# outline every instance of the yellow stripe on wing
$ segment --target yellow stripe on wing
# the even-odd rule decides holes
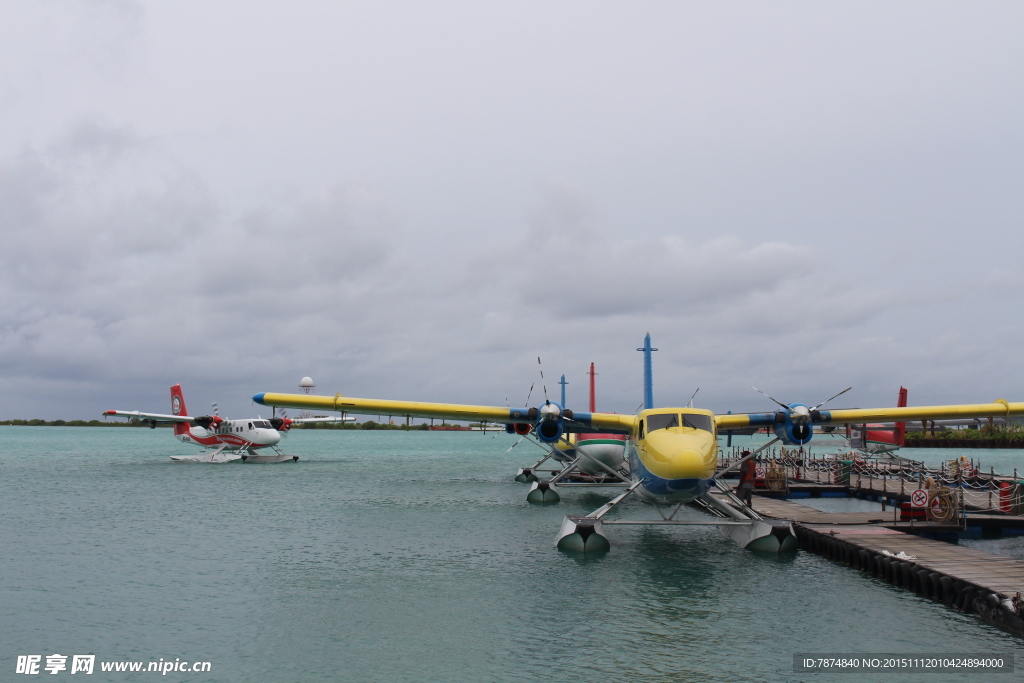
[[[440,403],[358,398],[341,396],[316,396],[300,394],[268,393],[255,396],[263,405],[334,411],[362,415],[380,415],[409,416],[470,421],[486,421],[502,423],[513,422],[531,422],[527,415],[527,409]],[[637,420],[636,416],[601,413],[581,414],[578,421],[596,428],[620,430],[632,430]]]
[[[318,409],[365,415],[385,415],[427,417],[458,420],[503,422],[510,420],[510,409],[506,407],[494,407],[438,403],[344,397],[339,394],[333,397],[274,393],[264,393],[263,404],[271,406]],[[525,410],[522,411],[525,420]]]
[[[853,423],[906,421],[985,417],[998,417],[1024,414],[1024,402],[1009,403],[1004,398],[991,403],[936,406],[904,407],[896,407],[873,409],[847,409],[822,411],[823,417],[827,411],[830,418],[829,423]]]
[[[745,428],[751,426],[750,416],[746,414],[716,414],[714,417],[718,430],[735,429]]]
[[[640,418],[635,415],[626,415],[602,413],[591,413],[589,425],[595,428],[633,431],[637,423]]]

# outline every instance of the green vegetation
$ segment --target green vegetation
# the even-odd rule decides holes
[[[1024,428],[1018,425],[1013,425],[1006,427],[986,426],[978,429],[941,430],[937,429],[934,434],[927,432],[907,432],[906,437],[906,447],[994,448],[1024,448]]]
[[[994,440],[1019,440],[1024,439],[1024,427],[1018,426],[986,426],[976,429],[936,429],[934,433],[928,432],[908,431],[905,436],[908,441],[920,439]]]

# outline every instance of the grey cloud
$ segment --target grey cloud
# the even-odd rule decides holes
[[[599,362],[602,408],[632,411],[639,395],[639,344],[647,330],[655,337],[658,401],[685,401],[698,383],[706,405],[723,409],[759,407],[750,382],[797,399],[856,385],[855,402],[891,402],[898,382],[912,384],[912,400],[968,400],[1013,394],[1024,382],[1013,356],[1022,336],[1014,315],[1022,241],[1016,188],[1022,185],[1020,8],[926,4],[725,8],[716,5],[544,6],[333,5],[164,3],[21,3],[7,8],[0,44],[0,415],[87,417],[102,407],[137,407],[150,394],[162,405],[171,382],[238,415],[254,391],[287,389],[308,373],[328,392],[488,403],[526,393],[540,354],[550,374],[568,373],[575,392],[589,361]]]
[[[142,141],[130,125],[115,126],[107,125],[95,119],[84,119],[76,124],[63,136],[55,141],[48,150],[50,156],[58,158],[75,158],[83,155],[111,161],[124,153],[140,146]]]

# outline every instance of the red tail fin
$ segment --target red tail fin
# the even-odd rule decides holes
[[[896,444],[901,447],[905,445],[906,423],[904,422],[898,422],[895,424],[896,430]],[[907,397],[908,393],[907,389],[901,386],[899,391],[897,407],[907,407]]]
[[[171,411],[172,415],[188,416],[187,410],[180,384],[176,384],[170,388],[171,398]],[[187,433],[190,427],[190,423],[176,422],[174,425],[174,434],[177,435]]]

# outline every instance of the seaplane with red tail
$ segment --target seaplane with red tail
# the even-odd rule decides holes
[[[824,410],[825,401],[816,404],[784,403],[766,395],[777,407],[770,412],[725,414],[691,407],[655,407],[653,401],[650,334],[644,342],[644,408],[635,415],[574,411],[547,399],[533,408],[483,406],[301,394],[259,393],[252,400],[261,405],[332,411],[348,414],[412,416],[506,424],[513,433],[532,433],[541,442],[550,446],[566,440],[569,433],[614,433],[628,436],[628,486],[600,508],[584,516],[566,516],[554,541],[557,548],[574,553],[605,552],[611,547],[605,531],[615,525],[707,525],[716,526],[744,548],[774,552],[796,549],[797,540],[789,522],[764,518],[745,504],[721,481],[722,475],[775,443],[803,446],[812,440],[816,428],[837,425],[1024,415],[1024,402],[1010,403],[1004,399],[978,404]],[[718,437],[736,430],[770,427],[776,437],[730,466],[719,468]],[[612,519],[607,516],[629,497],[636,497],[651,504],[658,514],[642,519],[623,517]],[[690,517],[695,507],[708,514]]]
[[[284,417],[238,419],[232,420],[221,417],[215,407],[214,415],[189,416],[181,387],[176,384],[170,388],[171,398],[171,414],[146,413],[138,411],[108,410],[103,412],[104,418],[112,416],[139,420],[154,428],[159,424],[169,423],[173,425],[174,437],[184,443],[202,445],[205,451],[193,456],[170,456],[174,462],[201,463],[227,463],[232,461],[270,463],[298,460],[298,456],[286,455],[277,445],[294,424],[309,422],[327,422],[354,421],[354,417],[321,417],[292,419]]]
[[[628,463],[626,459],[627,433],[571,432],[552,446],[539,445],[548,452],[534,466],[522,468],[518,471],[515,480],[524,483],[533,482],[526,500],[536,503],[554,503],[560,500],[556,487],[622,487],[630,484]],[[589,372],[589,408],[591,413],[596,412],[596,375],[595,364],[591,362]],[[532,440],[530,425],[507,425],[506,430]],[[561,386],[561,404],[566,406],[566,380],[563,374],[558,382]],[[561,463],[561,468],[554,470],[540,469],[548,459]],[[546,473],[552,475],[546,480],[541,480],[538,475]]]
[[[852,449],[872,455],[885,455],[890,456],[905,445],[906,422],[898,422],[890,425],[884,424],[846,424],[846,436]],[[898,395],[897,407],[907,407],[908,390],[901,386]]]

